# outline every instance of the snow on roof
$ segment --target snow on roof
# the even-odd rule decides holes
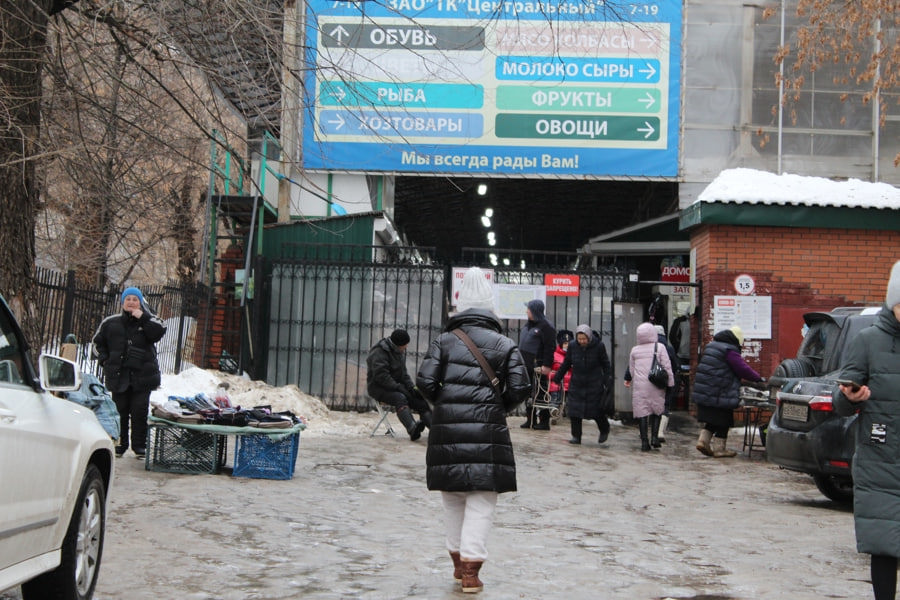
[[[872,183],[854,179],[843,181],[833,181],[825,178],[787,174],[778,175],[768,172],[744,168],[723,170],[701,193],[694,202],[715,202],[745,204],[798,205],[890,209],[900,209],[900,189],[885,183]]]

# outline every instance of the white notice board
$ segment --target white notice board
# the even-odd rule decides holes
[[[496,314],[503,319],[514,319],[527,320],[526,303],[537,298],[546,304],[546,287],[541,285],[528,285],[498,284],[494,286]]]
[[[740,326],[746,339],[772,339],[771,330],[772,298],[768,296],[715,296],[713,308],[714,328],[713,333],[727,329],[734,325]]]

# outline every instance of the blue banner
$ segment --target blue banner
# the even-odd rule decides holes
[[[675,0],[607,6],[602,0],[583,0],[535,2],[498,0],[386,0],[379,3],[309,0],[307,12],[303,152],[305,168],[313,170],[382,172],[611,178],[620,177],[676,178],[678,173],[681,31],[681,3]]]

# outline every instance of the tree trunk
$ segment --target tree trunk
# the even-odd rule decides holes
[[[194,214],[192,198],[194,196],[193,179],[188,175],[184,175],[180,192],[177,197],[174,213],[175,218],[173,232],[176,240],[178,260],[177,274],[180,284],[192,283],[196,281],[196,259],[197,253],[194,242],[197,231],[194,225]],[[199,196],[205,200],[205,193]]]
[[[42,62],[45,54],[48,13],[52,6],[51,0],[4,0],[0,5],[0,109],[0,225],[3,242],[0,246],[0,284],[2,291],[21,323],[30,342],[37,347],[42,342],[37,337],[38,328],[33,304],[34,296],[33,273],[35,258],[34,226],[39,194],[35,165],[40,128],[40,118]]]

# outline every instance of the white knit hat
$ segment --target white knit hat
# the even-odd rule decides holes
[[[493,291],[492,286],[485,277],[485,272],[477,267],[471,267],[464,274],[459,290],[456,305],[459,312],[474,308],[479,309],[493,310]]]
[[[891,309],[898,304],[900,304],[900,261],[897,261],[893,266],[887,287],[886,298],[886,306]]]

